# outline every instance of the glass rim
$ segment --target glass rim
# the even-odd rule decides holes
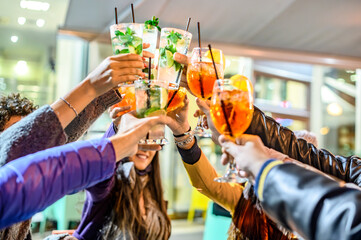
[[[117,23],[119,24],[114,24],[110,25],[110,29],[112,27],[114,27],[125,25],[137,25],[141,26],[143,24],[137,23]]]
[[[164,31],[167,30],[171,30],[169,31],[174,30],[176,32],[181,33],[183,35],[188,35],[193,36],[191,35],[193,34],[188,31],[176,28],[168,27],[163,27],[162,29],[161,27],[161,32],[162,34],[164,29]]]

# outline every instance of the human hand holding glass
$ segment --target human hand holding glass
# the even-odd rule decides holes
[[[207,48],[193,48],[192,55],[190,61],[188,65],[187,76],[187,83],[190,90],[195,96],[203,100],[206,100],[212,97],[213,88],[214,84],[217,79],[217,75],[220,79],[223,79],[223,54],[221,50],[214,49],[212,50],[213,56],[215,60],[215,65],[217,69],[217,73],[215,71],[214,64],[213,66],[210,50]],[[203,114],[198,119],[197,127],[192,132],[200,136],[211,137],[205,130],[202,125],[203,121]]]
[[[242,135],[248,128],[251,122],[253,114],[253,98],[251,82],[245,77],[244,78],[232,79],[219,79],[215,82],[210,107],[210,114],[214,125],[218,132],[230,139],[234,142],[236,138]],[[218,182],[235,182],[242,183],[248,180],[239,175],[239,171],[235,167],[235,163],[231,158],[230,167],[225,175],[214,180]]]

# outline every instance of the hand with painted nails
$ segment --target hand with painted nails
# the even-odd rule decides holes
[[[89,82],[89,86],[88,90],[94,92],[94,96],[99,96],[105,93],[111,89],[117,87],[120,83],[137,80],[139,76],[144,77],[144,73],[141,71],[144,69],[144,65],[142,57],[138,55],[134,54],[121,54],[113,56],[107,58],[94,70],[88,75],[84,82]]]
[[[264,163],[271,158],[259,136],[253,135],[244,134],[239,137],[234,142],[223,135],[219,136],[219,142],[222,147],[222,164],[224,165],[228,163],[233,157],[238,169],[240,169],[251,172],[256,177],[261,168]]]

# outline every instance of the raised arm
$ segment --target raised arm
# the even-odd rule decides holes
[[[107,107],[120,100],[115,91],[110,89],[116,86],[120,82],[127,80],[134,80],[137,75],[142,75],[141,70],[144,66],[141,58],[137,55],[119,55],[106,59],[82,82],[64,97],[65,102],[60,99],[50,106],[44,106],[23,119],[0,134],[0,166],[14,159],[49,148],[77,140],[86,130],[101,114]],[[75,111],[80,115],[77,118]],[[66,102],[72,105],[69,107]]]

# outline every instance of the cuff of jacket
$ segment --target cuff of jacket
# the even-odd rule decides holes
[[[103,107],[107,108],[121,101],[122,99],[122,98],[118,91],[114,89],[111,90],[101,96],[100,97],[101,103],[105,106]]]
[[[190,149],[186,150],[187,149],[183,149],[177,146],[179,152],[181,156],[183,161],[188,164],[192,165],[198,162],[201,156],[201,150],[198,145],[197,142],[197,138],[195,138],[195,141],[193,145]]]
[[[263,201],[263,192],[265,180],[268,174],[274,167],[278,165],[283,164],[283,161],[278,160],[274,159],[269,159],[263,164],[256,178],[255,183],[255,192],[260,201]]]

